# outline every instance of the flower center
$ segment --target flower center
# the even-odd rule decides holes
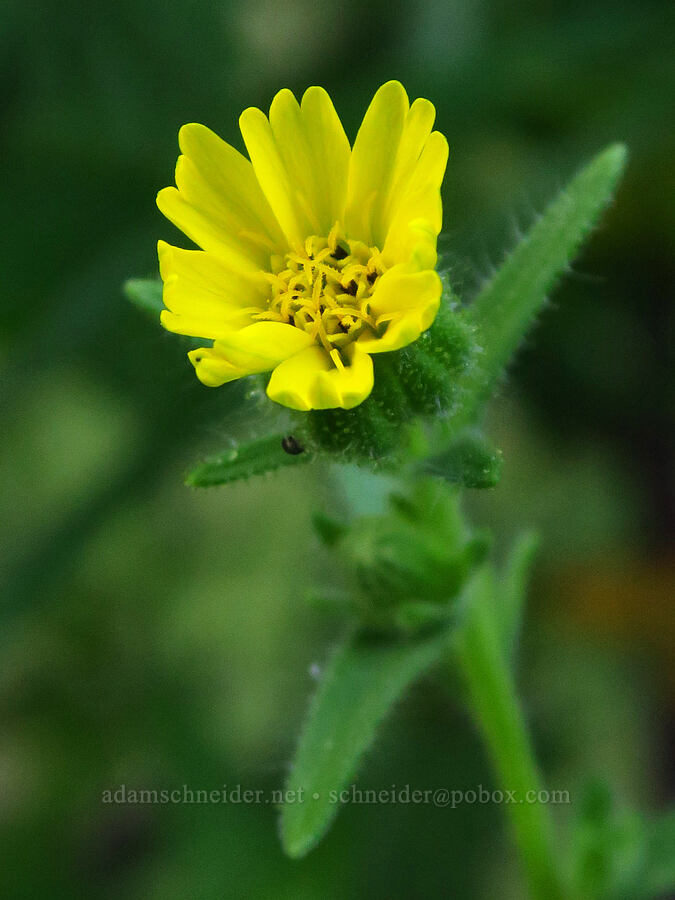
[[[377,333],[375,318],[370,311],[370,299],[385,268],[378,248],[342,237],[337,222],[327,237],[311,236],[306,239],[303,252],[291,252],[282,257],[272,257],[272,271],[267,276],[272,286],[272,295],[266,311],[257,314],[256,318],[291,324],[306,331],[327,350],[338,366],[339,350],[355,340],[367,328]]]

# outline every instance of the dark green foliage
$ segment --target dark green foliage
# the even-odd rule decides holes
[[[646,835],[639,873],[633,884],[634,895],[644,900],[653,900],[658,897],[672,896],[675,889],[675,854],[672,850],[675,846],[675,812],[671,809],[655,820],[643,822]]]

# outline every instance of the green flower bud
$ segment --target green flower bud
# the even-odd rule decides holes
[[[362,517],[349,527],[338,526],[321,516],[318,529],[326,543],[335,548],[349,573],[350,587],[358,614],[365,626],[377,630],[416,631],[448,620],[453,612],[453,604],[474,568],[483,560],[487,549],[487,542],[483,536],[469,533],[461,519],[455,494],[441,483],[425,479],[411,496],[392,495],[389,512],[382,516]]]

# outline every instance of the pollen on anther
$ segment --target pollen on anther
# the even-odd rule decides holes
[[[295,249],[275,263],[275,271],[268,276],[271,286],[271,295],[267,312],[256,317],[288,323],[304,330],[328,352],[337,369],[345,366],[339,353],[368,329],[376,333],[376,323],[370,313],[368,301],[380,272],[381,258],[377,248],[341,237],[338,222],[326,238],[315,234],[305,240],[303,249]]]

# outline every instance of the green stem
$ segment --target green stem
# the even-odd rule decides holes
[[[546,805],[541,802],[528,802],[526,797],[539,797],[543,784],[533,753],[522,709],[517,696],[514,680],[496,629],[492,603],[477,602],[472,605],[457,645],[458,659],[469,689],[472,710],[486,743],[500,785],[504,792],[510,791],[515,802],[504,802],[505,810],[510,819],[532,900],[560,900],[569,896],[561,870],[560,853],[555,850],[552,824]]]

